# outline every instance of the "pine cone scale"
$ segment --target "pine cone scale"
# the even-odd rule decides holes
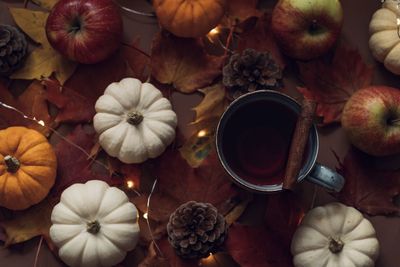
[[[27,42],[25,36],[18,29],[13,26],[0,24],[0,75],[8,75],[12,72],[20,67],[27,53]]]

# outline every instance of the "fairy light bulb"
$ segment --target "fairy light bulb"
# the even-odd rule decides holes
[[[200,130],[197,135],[199,138],[204,137],[207,135],[207,131],[203,129],[204,130]]]
[[[128,180],[127,182],[126,180],[126,186],[130,189],[134,188],[135,184],[132,180]]]
[[[147,212],[143,214],[143,218],[147,220],[148,220],[148,212]]]
[[[211,36],[210,37],[218,35],[220,31],[218,26],[216,27],[211,30],[210,31],[207,35]]]

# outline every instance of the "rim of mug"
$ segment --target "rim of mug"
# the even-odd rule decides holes
[[[222,156],[222,151],[220,151],[220,146],[218,145],[218,141],[220,138],[221,124],[226,115],[231,108],[244,99],[258,94],[266,94],[264,93],[279,95],[277,96],[282,97],[292,102],[299,108],[301,108],[300,103],[292,97],[284,93],[273,90],[259,90],[247,93],[239,97],[230,103],[230,104],[221,116],[216,129],[216,134],[215,143],[218,157],[220,162],[225,170],[229,175],[234,182],[240,186],[251,191],[259,193],[270,193],[281,192],[283,189],[283,183],[279,184],[267,185],[259,185],[251,183],[243,179],[231,169],[226,161]],[[311,160],[307,160],[307,163],[303,166],[302,171],[305,166],[308,166],[306,170],[297,177],[297,183],[300,182],[306,178],[312,170],[316,162],[319,150],[319,138],[317,128],[314,122],[309,137],[314,134],[315,138],[314,142],[315,148],[311,156]],[[299,114],[296,110],[295,112]]]

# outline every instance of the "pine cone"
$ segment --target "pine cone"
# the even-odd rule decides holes
[[[171,215],[167,227],[169,243],[175,248],[177,254],[183,258],[192,259],[206,257],[211,253],[216,251],[220,245],[224,242],[227,231],[227,226],[224,217],[220,214],[214,206],[208,203],[201,203],[193,201],[189,201],[176,209]]]
[[[27,53],[27,42],[25,37],[23,33],[19,31],[16,27],[9,25],[0,25],[0,75],[8,75],[20,67]]]
[[[260,52],[253,49],[247,49],[240,53],[236,53],[231,56],[229,62],[223,69],[223,84],[227,87],[232,98],[236,98],[245,93],[263,89],[278,89],[282,87],[282,71],[278,64],[273,60],[269,52]]]

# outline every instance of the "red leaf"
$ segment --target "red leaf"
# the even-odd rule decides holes
[[[247,27],[240,35],[238,46],[239,51],[242,51],[247,48],[252,48],[259,51],[269,51],[273,58],[283,69],[286,64],[283,56],[280,51],[275,39],[270,28],[271,14],[266,12],[261,17],[257,19],[253,27]]]
[[[165,238],[158,241],[157,242],[162,252],[164,257],[168,260],[169,264],[170,267],[198,267],[199,265],[199,260],[186,260],[179,257],[175,252],[173,248],[169,243],[167,239],[168,238]]]
[[[377,158],[375,158],[352,148],[348,153],[338,168],[338,172],[344,176],[346,180],[345,185],[341,192],[335,195],[344,203],[354,207],[370,215],[386,215],[398,213],[400,212],[400,208],[394,203],[394,198],[400,194],[400,170],[384,170],[378,169],[376,164]]]
[[[0,82],[0,101],[19,110],[29,117],[34,118],[39,121],[42,120],[45,125],[51,127],[55,127],[54,119],[50,117],[48,110],[48,106],[45,95],[45,91],[42,85],[37,81],[35,81],[30,84],[18,98],[15,98],[4,85]],[[0,106],[0,128],[6,128],[10,126],[25,126],[36,130],[46,135],[50,134],[50,130],[29,119],[25,119],[22,115],[13,110]]]
[[[261,11],[258,10],[257,7],[259,1],[257,0],[229,0],[228,3],[227,14],[229,17],[236,18],[242,21],[254,16],[258,16],[257,17],[261,15]]]
[[[103,94],[106,87],[113,82],[117,82],[126,77],[135,77],[140,79],[144,79],[144,71],[150,60],[133,45],[129,46],[125,45],[113,56],[106,60],[96,64],[87,65],[81,64],[77,69],[72,77],[62,87],[58,82],[52,81],[45,81],[48,90],[47,99],[59,108],[59,112],[56,121],[61,122],[70,122],[75,123],[90,122],[95,114],[94,105],[98,98]]]
[[[150,218],[154,220],[166,223],[171,213],[180,205],[191,200],[210,203],[217,207],[221,213],[225,212],[225,208],[230,201],[237,193],[230,180],[226,175],[214,153],[207,157],[198,168],[191,168],[177,150],[167,150],[158,161],[155,167],[155,175],[158,181],[156,190],[151,198],[150,208],[148,212]]]
[[[301,202],[299,198],[292,192],[287,192],[285,191],[278,194],[269,195],[267,201],[267,207],[265,215],[266,226],[268,230],[277,235],[286,248],[289,250],[292,237],[300,222],[304,215],[304,210],[300,204]]]
[[[264,227],[258,226],[248,226],[235,224],[229,228],[228,238],[225,244],[228,251],[236,262],[240,264],[241,267],[289,267],[293,266],[291,262],[291,256],[290,251],[286,246],[282,245],[282,241]]]
[[[81,125],[77,125],[75,129],[65,138],[68,140],[63,140],[58,143],[55,148],[58,164],[58,170],[56,182],[52,190],[52,194],[57,195],[61,194],[64,189],[75,183],[85,183],[86,181],[96,179],[103,180],[109,184],[115,185],[116,181],[106,175],[99,172],[95,172],[92,168],[93,159],[89,159],[87,154],[96,143],[95,134],[93,133],[88,133]]]
[[[322,126],[335,122],[340,122],[341,115],[344,105],[353,93],[358,90],[371,84],[373,76],[373,68],[365,63],[358,51],[350,48],[340,43],[336,50],[330,63],[321,58],[307,63],[298,63],[301,77],[304,83],[306,88],[297,88],[304,96],[313,97],[318,102],[317,111],[317,115],[323,118]]]
[[[166,84],[172,84],[179,91],[186,93],[190,93],[211,84],[221,73],[222,63],[222,57],[211,56],[206,54],[204,48],[199,40],[193,39],[175,37],[175,36],[164,33],[159,33],[155,38],[153,42],[151,60],[152,74],[157,81]]]

